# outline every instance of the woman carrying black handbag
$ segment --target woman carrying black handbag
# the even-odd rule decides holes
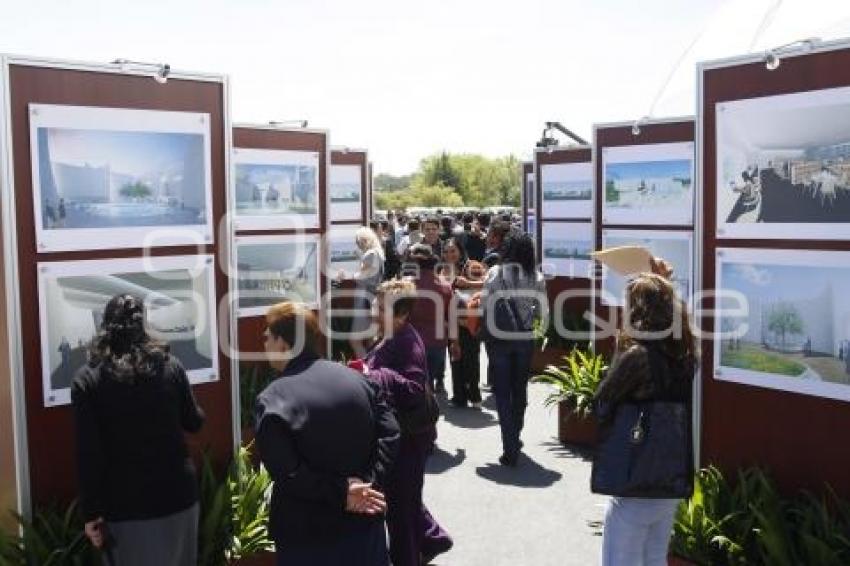
[[[668,280],[659,274],[640,274],[628,284],[626,291],[627,318],[618,343],[618,351],[609,373],[600,385],[596,397],[601,429],[592,475],[592,491],[612,495],[606,514],[601,565],[606,566],[659,566],[667,564],[667,549],[677,504],[692,492],[693,454],[691,431],[692,382],[696,361],[695,343],[685,307]]]

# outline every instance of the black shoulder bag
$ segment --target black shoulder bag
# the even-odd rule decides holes
[[[402,433],[406,435],[414,435],[426,432],[434,427],[439,419],[440,413],[439,403],[434,393],[429,384],[425,384],[425,399],[413,409],[406,411],[396,411],[396,417]]]
[[[648,400],[643,402],[623,402],[616,407],[612,422],[601,429],[592,468],[591,492],[620,497],[651,498],[688,498],[693,492],[693,454],[691,430],[691,413],[687,404],[683,402],[659,401]],[[658,384],[660,379],[659,368],[655,352],[649,352],[651,378]]]
[[[516,312],[512,297],[508,295],[503,272],[500,269],[498,277],[499,277],[500,289],[502,292],[495,296],[488,296],[482,306],[484,310],[484,314],[478,336],[482,341],[495,340],[499,339],[490,333],[488,325],[492,324],[498,331],[511,334],[521,331],[519,317]]]

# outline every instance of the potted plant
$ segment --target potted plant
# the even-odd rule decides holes
[[[275,373],[267,362],[257,363],[240,363],[240,412],[242,435],[242,445],[248,445],[254,440],[254,410],[257,396],[276,378]]]
[[[549,365],[543,373],[534,377],[532,381],[538,383],[544,383],[555,389],[544,400],[545,407],[558,406],[558,438],[563,443],[590,446],[596,443],[596,420],[592,413],[593,398],[607,368],[603,357],[590,350],[582,350],[575,348],[568,355],[563,357],[565,363],[561,366]]]
[[[560,335],[556,321],[557,313],[552,313],[545,325],[542,319],[535,320],[534,327],[534,333],[535,347],[532,359],[532,372],[541,373],[549,366],[555,364],[566,354],[576,348],[587,349],[590,343],[586,340],[579,340]],[[587,336],[590,330],[590,323],[576,312],[564,310],[560,313],[562,328],[572,333],[576,336],[582,335]]]

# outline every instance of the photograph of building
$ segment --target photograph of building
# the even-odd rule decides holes
[[[340,272],[345,277],[349,277],[359,269],[361,257],[361,253],[356,243],[356,232],[359,226],[353,226],[337,225],[331,227],[328,238],[329,248],[329,271],[326,275],[331,278],[335,279],[340,276]]]
[[[571,219],[590,218],[592,214],[592,203],[593,183],[592,168],[590,163],[564,163],[566,164],[541,165],[542,215],[543,219],[562,218]]]
[[[358,165],[331,165],[330,170],[329,182],[330,202],[330,212],[332,221],[339,221],[360,220],[362,215],[361,199],[362,195],[362,168]]]
[[[753,250],[724,249],[719,252],[718,289],[741,293],[746,299],[745,309],[735,313],[731,297],[722,299],[718,310],[719,328],[724,334],[715,348],[716,367],[720,368],[722,378],[755,379],[756,384],[832,396],[837,385],[847,390],[840,394],[850,396],[850,330],[850,295],[846,292],[850,287],[850,252]]]
[[[277,150],[264,150],[236,148],[234,152],[234,175],[235,221],[238,229],[316,228],[319,222],[319,168],[319,153]]]
[[[124,242],[128,233],[143,237],[147,229],[187,228],[208,235],[210,218],[208,126],[200,123],[199,114],[43,105],[32,105],[31,127],[33,155],[33,179],[40,249],[47,251],[75,249],[102,248],[104,241],[111,241],[114,247],[140,246],[141,242]],[[143,125],[145,129],[123,125],[128,121]],[[164,246],[168,238],[157,237]]]
[[[725,237],[782,238],[790,233],[814,239],[850,238],[850,87],[721,103],[717,108],[717,178],[718,234]]]
[[[542,266],[543,272],[548,275],[589,278],[592,263],[591,254],[594,247],[592,233],[592,227],[590,223],[557,222],[544,222],[542,226]]]
[[[319,301],[319,260],[318,256],[319,242],[316,236],[295,235],[297,236],[261,236],[236,238],[236,275],[239,293],[238,308],[240,316],[262,316],[269,306],[286,300],[318,305]]]
[[[217,378],[217,343],[215,323],[216,304],[212,274],[212,256],[173,256],[154,259],[158,271],[146,272],[143,258],[39,263],[39,288],[42,355],[45,404],[49,406],[70,403],[70,384],[75,373],[85,362],[90,342],[100,328],[104,309],[109,300],[117,294],[129,293],[144,300],[146,308],[146,328],[151,337],[169,344],[170,350],[184,365],[192,382],[206,382]]]
[[[694,143],[671,143],[603,148],[603,221],[608,224],[675,225],[691,225],[693,221],[693,165]]]
[[[602,230],[602,248],[606,249],[627,246],[639,246],[648,250],[653,256],[662,258],[671,264],[674,270],[671,280],[680,298],[686,302],[691,298],[693,273],[693,241],[691,232],[648,231],[642,230]],[[625,302],[625,290],[629,279],[612,270],[603,267],[602,303],[612,306],[623,306]]]

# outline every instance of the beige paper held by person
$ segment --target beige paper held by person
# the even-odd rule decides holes
[[[609,268],[625,276],[648,272],[652,272],[651,260],[653,256],[646,248],[639,246],[623,246],[592,252],[592,257]]]

